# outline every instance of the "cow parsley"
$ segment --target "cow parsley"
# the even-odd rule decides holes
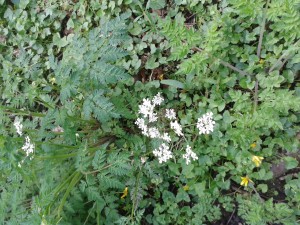
[[[169,149],[169,146],[164,143],[160,145],[159,148],[154,150],[153,153],[155,157],[156,155],[157,159],[158,157],[159,163],[166,162],[167,162],[167,160],[173,157],[172,153]]]
[[[197,160],[198,158],[195,152],[192,151],[190,146],[188,145],[187,144],[186,150],[186,154],[183,155],[183,158],[186,159],[186,163],[187,165],[191,162],[191,158],[193,160]]]
[[[154,106],[155,105],[161,105],[161,103],[165,100],[163,99],[165,98],[161,97],[161,93],[160,92],[155,96],[154,97],[152,101]]]
[[[179,124],[177,120],[172,122],[171,121],[170,126],[178,136],[183,136],[182,129],[181,125]]]
[[[212,118],[213,114],[212,112],[209,112],[205,114],[201,117],[199,118],[198,119],[197,125],[196,125],[199,130],[199,134],[208,134],[212,132],[213,132],[215,122]]]
[[[17,117],[16,116],[14,123],[15,129],[16,127],[16,131],[21,137],[23,134],[22,132],[23,126],[21,123],[21,119],[20,119]]]
[[[160,146],[156,149],[153,150],[153,154],[158,158],[159,163],[166,162],[173,157],[172,151],[170,150],[170,146],[180,147],[181,143],[180,143],[183,139],[188,142],[183,132],[183,129],[176,116],[176,113],[174,109],[156,109],[163,104],[164,99],[159,92],[158,94],[151,99],[147,98],[144,98],[142,104],[139,105],[139,110],[138,112],[140,116],[135,122],[138,127],[143,135],[152,139],[156,139],[155,142],[160,142]],[[208,134],[213,131],[214,126],[215,122],[212,118],[213,114],[210,112],[203,115],[198,121],[196,125],[199,130],[199,134]],[[189,164],[190,162],[199,159],[195,152],[192,151],[191,147],[187,144],[186,152],[182,157],[186,160],[186,164]],[[181,139],[176,138],[172,141],[172,136],[165,130],[172,130]],[[177,145],[177,143],[171,143],[175,141],[179,140]]]
[[[175,109],[166,109],[166,112],[165,117],[169,119],[170,120],[175,120],[176,118],[176,114],[174,110]]]
[[[26,156],[29,156],[32,152],[33,154],[34,149],[34,145],[32,144],[30,139],[29,136],[26,136],[25,139],[25,143],[22,148],[23,152],[24,150],[26,154]]]

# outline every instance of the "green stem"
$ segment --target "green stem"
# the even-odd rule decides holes
[[[267,10],[269,2],[269,0],[267,0],[266,5],[263,11],[263,18],[260,31],[259,41],[257,49],[257,57],[260,58],[261,54],[261,50],[262,46],[263,36],[265,31],[265,27],[267,15]],[[258,81],[256,78],[255,86],[254,99],[253,112],[256,112],[258,103],[258,89],[259,83],[258,85]]]
[[[67,199],[70,194],[70,193],[73,188],[82,177],[82,174],[80,172],[76,171],[74,176],[67,189],[64,195],[58,208],[58,212],[57,217],[60,218],[60,215],[63,209],[63,207]]]
[[[144,16],[149,23],[153,30],[155,30],[156,33],[157,31],[157,29],[154,22],[153,23],[153,18],[152,20],[151,16],[148,11],[145,11],[143,6],[142,6],[140,2],[137,2],[139,6],[142,11]]]
[[[88,214],[88,215],[83,225],[87,225],[85,224],[87,223],[90,216],[92,212],[92,211],[94,208],[96,204],[96,202],[94,202],[93,206],[89,213]]]
[[[45,156],[35,157],[35,158],[40,160],[53,159],[65,159],[76,156],[78,154],[76,153],[72,153],[68,154],[64,154],[51,156]]]
[[[137,177],[134,193],[133,204],[132,208],[131,217],[132,222],[133,222],[134,216],[136,205],[137,191],[138,193],[139,182],[142,170],[142,166],[141,166]]]
[[[4,113],[7,114],[21,115],[26,116],[41,117],[45,117],[45,115],[41,113],[32,112],[28,111],[24,111],[19,109],[17,109],[10,107],[5,106],[1,106],[0,109],[3,110]]]
[[[76,171],[74,172],[70,175],[69,176],[70,172],[75,168],[72,168],[72,170],[71,168],[67,174],[67,176],[62,180],[64,180],[60,185],[55,188],[53,192],[52,192],[54,197],[53,198],[52,202],[47,206],[47,214],[50,214],[50,209],[57,197],[58,197],[60,191],[61,192],[63,190],[68,183],[74,176],[76,172]]]

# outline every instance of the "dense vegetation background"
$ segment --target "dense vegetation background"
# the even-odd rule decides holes
[[[300,90],[299,82],[300,56],[300,0],[150,0],[146,1],[130,0],[99,1],[95,0],[37,0],[0,0],[0,91],[1,95],[0,118],[0,224],[33,225],[59,224],[63,225],[126,224],[245,224],[255,225],[272,224],[296,225],[300,223],[299,130]],[[164,99],[161,109],[174,109],[180,125],[184,130],[184,138],[173,134],[170,148],[175,156],[161,164],[153,154],[161,140],[144,136],[136,123],[139,113],[139,106],[146,98],[151,99],[160,92]],[[214,130],[211,134],[200,134],[194,125],[199,117],[209,112],[213,112]],[[198,159],[188,163],[181,157],[186,147],[185,143],[190,144]],[[163,119],[158,125],[160,129],[168,130]]]

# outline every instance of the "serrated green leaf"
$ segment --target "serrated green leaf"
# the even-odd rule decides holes
[[[187,192],[182,189],[184,188],[179,189],[179,190],[176,196],[176,202],[178,203],[182,201],[189,202],[190,202],[190,198]]]

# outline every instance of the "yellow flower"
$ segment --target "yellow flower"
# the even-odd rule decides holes
[[[245,186],[245,187],[248,186],[249,181],[253,183],[253,181],[247,176],[245,177],[241,177],[241,181],[240,185]]]
[[[259,62],[259,64],[264,64],[265,61],[262,59],[260,59]]]
[[[56,83],[56,81],[55,77],[53,77],[48,80],[50,81],[52,85],[55,83]]]
[[[121,199],[124,199],[128,194],[128,187],[126,187],[123,192],[123,196],[122,194]]]
[[[255,163],[256,167],[259,167],[261,165],[262,161],[264,158],[260,156],[257,156],[253,155],[252,157],[252,161]]]
[[[159,80],[163,80],[164,78],[164,74],[159,74],[161,75],[158,75]]]
[[[183,186],[184,191],[188,191],[189,190],[189,186],[188,185],[184,185],[186,186]]]
[[[256,143],[255,142],[250,145],[251,148],[255,148],[256,147]]]

